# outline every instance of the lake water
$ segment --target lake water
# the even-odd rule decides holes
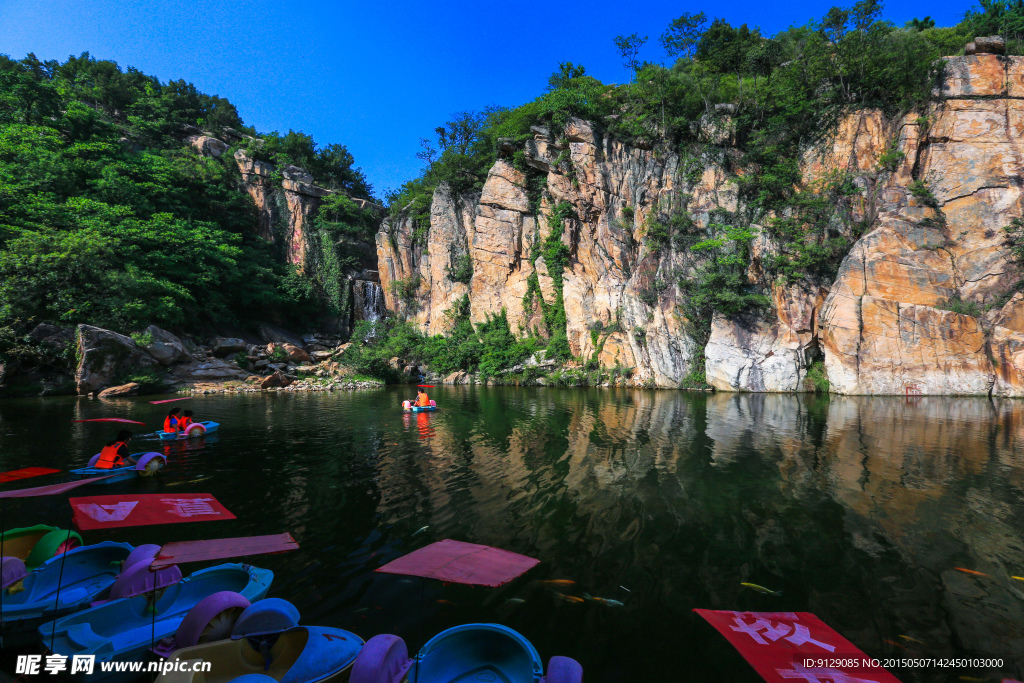
[[[186,443],[134,442],[131,449],[168,452],[169,466],[156,478],[85,489],[81,493],[212,492],[238,520],[85,533],[86,541],[119,540],[137,543],[291,532],[302,550],[251,560],[276,572],[270,595],[293,601],[306,623],[347,628],[366,638],[383,632],[401,635],[413,650],[445,627],[473,621],[502,622],[526,635],[546,659],[560,653],[582,662],[588,683],[760,680],[719,634],[690,611],[694,608],[813,612],[871,656],[987,656],[1006,660],[1000,671],[907,669],[893,671],[904,682],[1024,678],[1024,580],[1024,519],[1024,402],[968,398],[836,398],[764,395],[691,394],[671,391],[447,387],[431,390],[442,410],[432,414],[403,415],[398,404],[414,392],[406,386],[354,393],[200,396],[189,402],[199,418],[223,423],[219,435]],[[78,467],[116,432],[117,425],[71,424],[73,419],[110,416],[135,418],[156,429],[167,408],[136,399],[114,401],[50,398],[0,401],[0,467]],[[492,545],[540,558],[540,566],[501,589],[472,588],[377,574],[372,570],[397,557],[444,537]],[[10,502],[6,526],[69,523],[66,496]],[[565,600],[541,580],[574,580],[560,592],[619,600],[623,607]],[[783,595],[764,595],[739,585],[757,583]]]

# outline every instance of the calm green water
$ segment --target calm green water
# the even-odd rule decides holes
[[[223,423],[218,436],[184,444],[134,443],[132,450],[166,451],[171,462],[160,477],[83,490],[90,492],[210,492],[239,517],[236,521],[87,533],[86,541],[117,540],[139,543],[292,531],[302,550],[257,560],[277,574],[270,594],[296,603],[305,623],[344,627],[366,638],[385,631],[403,636],[413,650],[445,627],[472,621],[501,622],[527,635],[544,657],[567,654],[584,664],[587,682],[760,681],[721,636],[690,611],[694,608],[813,612],[872,656],[992,655],[1007,660],[1001,672],[910,670],[894,671],[902,681],[954,681],[962,674],[993,681],[1024,676],[1024,582],[1011,579],[1024,574],[1024,403],[981,399],[826,399],[789,396],[695,395],[669,391],[529,389],[453,386],[432,391],[443,411],[409,416],[397,410],[409,387],[354,393],[198,397],[191,402],[199,417]],[[0,465],[4,470],[33,465],[67,468],[80,465],[117,429],[112,425],[71,423],[72,419],[124,415],[156,427],[166,408],[137,399],[110,402],[64,398],[0,401]],[[540,558],[540,566],[501,589],[469,588],[375,574],[373,568],[443,537],[493,545]],[[6,525],[68,524],[67,497],[12,501]],[[621,600],[621,608],[567,602],[538,580],[575,580],[564,592]],[[750,581],[784,593],[779,597],[762,595],[739,585]],[[989,577],[967,575],[954,566],[985,572]]]

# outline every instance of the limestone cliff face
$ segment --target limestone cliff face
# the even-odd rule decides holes
[[[977,312],[999,302],[1021,276],[1010,262],[1002,228],[1021,215],[1024,119],[1024,58],[973,55],[948,59],[942,83],[926,117],[902,120],[895,132],[899,150],[905,155],[901,167],[880,192],[881,204],[878,220],[847,256],[821,313],[821,337],[829,378],[835,391],[852,394],[974,394],[1021,395],[1023,390],[1016,361],[1024,338],[1013,327],[1021,301],[1016,299],[980,318],[940,309],[953,301],[971,302]],[[924,181],[935,200],[915,196],[910,189],[914,177]],[[878,157],[882,145],[862,149],[859,158]]]
[[[535,138],[526,144],[527,164],[546,174],[546,196],[530,199],[525,175],[501,159],[491,170],[480,194],[453,197],[444,185],[434,193],[429,229],[417,228],[410,219],[387,220],[377,237],[378,265],[389,309],[412,320],[433,335],[447,330],[446,313],[461,296],[469,294],[472,321],[480,322],[504,309],[513,330],[542,329],[542,305],[556,302],[555,282],[538,247],[560,226],[561,240],[570,251],[570,264],[563,274],[563,294],[570,347],[575,355],[598,358],[603,365],[634,367],[634,382],[674,387],[690,371],[699,351],[677,310],[672,273],[682,265],[670,250],[662,253],[646,246],[643,225],[652,210],[668,211],[684,191],[691,193],[690,206],[705,213],[735,200],[735,192],[723,173],[708,172],[694,183],[683,180],[679,157],[628,146],[598,134],[590,124],[574,119],[558,140],[544,128],[535,128]],[[473,266],[469,281],[454,281],[460,262]],[[569,205],[571,217],[552,220],[556,207]],[[534,276],[540,294],[528,295]]]
[[[725,391],[785,392],[804,391],[809,366],[822,359],[833,391],[848,394],[1024,394],[1024,299],[1017,297],[1002,305],[1022,275],[1009,260],[1003,227],[1024,213],[1021,197],[1024,171],[1024,57],[971,55],[949,58],[928,109],[892,122],[875,111],[863,111],[841,122],[829,143],[807,151],[802,168],[807,187],[837,172],[848,174],[861,191],[852,211],[868,226],[843,262],[836,281],[786,286],[769,281],[760,260],[777,248],[763,233],[755,242],[749,281],[772,296],[771,311],[756,318],[715,318],[703,353],[680,309],[677,279],[694,269],[693,255],[651,242],[645,233],[649,217],[684,209],[698,228],[707,228],[716,209],[739,210],[735,180],[717,161],[730,156],[728,126],[704,126],[705,141],[712,150],[697,165],[668,149],[633,147],[608,137],[586,121],[574,120],[557,133],[537,126],[522,151],[528,165],[546,175],[545,192],[531,197],[526,176],[503,158],[493,166],[480,194],[455,197],[442,185],[434,194],[429,227],[405,218],[386,221],[377,237],[378,265],[388,308],[434,334],[447,331],[446,311],[467,294],[474,322],[505,309],[513,330],[542,328],[540,301],[529,293],[534,278],[546,304],[556,301],[555,282],[538,247],[559,226],[571,260],[562,277],[569,343],[575,355],[634,368],[634,383],[674,388],[703,359],[708,384]]]
[[[261,238],[279,247],[285,261],[308,275],[307,246],[311,238],[312,222],[324,198],[333,192],[315,184],[313,175],[298,166],[289,165],[279,170],[270,163],[253,159],[242,150],[237,150],[234,157],[242,176],[242,188],[253,198],[258,215],[257,230]],[[385,313],[383,298],[376,271],[365,267],[373,264],[372,250],[366,247],[364,270],[347,273],[347,312],[336,320],[328,321],[329,330],[347,337],[355,321],[379,319]],[[219,149],[209,141],[220,142],[209,137],[192,144],[203,153]],[[365,210],[376,210],[367,200],[354,199]]]
[[[316,186],[312,175],[297,166],[287,166],[280,171],[280,187],[274,186],[273,177],[276,170],[272,164],[252,159],[240,149],[234,155],[243,179],[244,188],[254,200],[258,211],[260,236],[281,246],[287,262],[301,269],[305,266],[306,243],[310,221],[319,207],[321,199],[330,194],[329,190]]]

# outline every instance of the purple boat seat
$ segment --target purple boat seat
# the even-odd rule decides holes
[[[278,598],[266,598],[255,603],[246,608],[235,622],[231,636],[232,640],[248,637],[253,637],[271,634],[276,634],[298,626],[300,617],[298,610],[291,602]]]
[[[545,683],[582,683],[583,679],[583,670],[581,665],[571,658],[558,656],[552,656],[548,663]]]
[[[27,574],[27,569],[24,561],[19,558],[11,556],[0,558],[0,588],[5,588],[23,579]]]
[[[407,646],[400,637],[387,634],[380,634],[367,641],[352,666],[349,683],[399,683],[413,663],[408,654]]]
[[[180,568],[175,565],[153,572],[149,570],[150,560],[144,559],[126,567],[118,576],[108,594],[108,600],[112,600],[130,597],[157,590],[181,581],[182,575]]]

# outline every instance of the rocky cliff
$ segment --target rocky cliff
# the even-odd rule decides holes
[[[301,167],[290,165],[278,169],[274,164],[252,158],[244,149],[238,149],[233,155],[241,175],[242,189],[253,198],[257,214],[257,234],[278,249],[282,259],[302,272],[309,270],[308,248],[315,232],[313,221],[324,198],[336,192],[316,185],[314,176]],[[384,314],[383,299],[373,261],[372,249],[366,247],[361,268],[343,273],[346,310],[336,319],[328,322],[329,332],[347,336],[354,322],[363,319],[376,319]],[[228,151],[230,143],[244,140],[238,134],[225,141],[196,130],[197,134],[191,135],[185,140],[200,154],[218,157]],[[381,208],[366,199],[354,198],[354,202],[363,210],[375,213]]]
[[[1024,297],[1011,295],[1022,278],[1011,258],[1003,228],[1022,215],[1021,188],[1024,177],[1024,58],[985,53],[947,58],[928,108],[892,121],[876,111],[861,111],[842,120],[828,142],[807,150],[801,169],[806,189],[841,172],[860,190],[852,210],[866,228],[845,257],[834,282],[772,280],[762,265],[779,247],[763,232],[754,240],[748,283],[771,298],[767,313],[731,318],[715,315],[707,335],[681,312],[679,278],[695,268],[691,252],[651,238],[651,218],[683,212],[698,230],[707,229],[717,213],[742,210],[731,158],[729,116],[709,117],[702,125],[706,153],[699,160],[656,145],[626,144],[602,134],[597,125],[574,119],[558,132],[537,126],[521,151],[520,171],[510,162],[516,150],[506,144],[506,158],[495,162],[480,193],[455,196],[442,184],[434,194],[428,226],[407,217],[386,220],[377,236],[378,267],[388,309],[433,334],[445,333],[453,303],[467,294],[474,323],[505,308],[513,331],[541,330],[543,307],[564,303],[567,336],[573,355],[634,369],[631,382],[673,388],[694,372],[720,391],[805,391],[808,369],[823,360],[832,391],[847,394],[1024,394]],[[561,277],[549,271],[540,246],[555,238],[569,249],[569,262]],[[539,173],[544,191],[531,189]]]

